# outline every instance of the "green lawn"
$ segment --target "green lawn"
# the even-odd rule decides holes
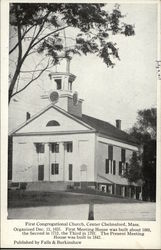
[[[68,192],[45,192],[31,191],[13,190],[9,190],[8,195],[8,208],[28,207],[47,206],[69,205],[80,204],[87,204],[92,203],[97,204],[126,203],[140,203],[141,201],[130,199],[121,198],[115,197],[111,197],[106,195],[96,194],[92,194]]]

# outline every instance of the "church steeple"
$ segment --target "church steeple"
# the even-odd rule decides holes
[[[73,93],[73,83],[76,78],[76,76],[75,75],[70,73],[70,61],[68,58],[66,61],[66,68],[65,70],[61,70],[56,67],[56,70],[50,73],[49,76],[50,79],[52,84],[52,89],[48,93],[41,96],[42,99],[48,99],[55,105],[63,109],[68,112],[77,116],[82,116],[82,99],[78,99],[78,93],[76,92]]]

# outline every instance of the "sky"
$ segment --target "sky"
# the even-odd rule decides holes
[[[114,68],[107,68],[103,61],[94,55],[86,56],[78,56],[74,57],[71,63],[71,73],[76,74],[76,79],[73,85],[73,92],[77,91],[80,98],[84,99],[83,106],[83,113],[109,122],[115,126],[115,119],[120,119],[122,122],[122,129],[126,130],[131,127],[136,121],[137,111],[141,109],[156,107],[157,101],[157,77],[156,73],[157,45],[157,4],[138,4],[121,4],[120,9],[124,15],[126,13],[125,23],[135,24],[135,36],[129,37],[115,35],[112,40],[117,43],[119,50],[120,61],[116,61],[116,64]],[[25,120],[26,114],[26,110],[33,114],[41,110],[46,104],[40,97],[47,90],[52,89],[52,83],[48,76],[49,72],[46,72],[45,74],[23,92],[15,97],[16,102],[11,102],[9,109],[9,132]],[[111,9],[113,5],[108,4],[106,9]],[[30,70],[32,67],[32,63],[26,65]]]

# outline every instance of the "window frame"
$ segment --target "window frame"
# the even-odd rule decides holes
[[[51,175],[59,175],[59,163],[51,163]]]
[[[60,78],[56,79],[55,80],[56,84],[56,88],[57,90],[61,90],[62,88],[62,79]]]
[[[72,82],[69,82],[69,91],[72,91]]]
[[[39,154],[40,153],[41,154],[45,153],[45,147],[44,143],[35,143],[36,148],[36,152]]]
[[[59,153],[59,143],[53,142],[54,143],[50,143],[50,148],[52,153]]]
[[[60,126],[60,123],[55,120],[51,120],[47,122],[49,123],[46,124],[46,127],[55,127]]]
[[[66,142],[66,149],[67,153],[72,153],[73,151],[73,142]]]

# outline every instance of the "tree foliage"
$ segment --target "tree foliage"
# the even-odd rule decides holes
[[[153,139],[156,139],[156,130],[157,116],[157,112],[156,108],[150,108],[152,109],[148,109],[140,110],[138,112],[137,121],[134,125],[129,131],[129,134],[133,136],[138,139],[138,143],[139,141],[141,145],[143,145],[149,141]]]
[[[157,116],[157,112],[156,108],[150,108],[152,109],[148,109],[140,110],[138,112],[137,121],[134,125],[129,131],[130,135],[131,135],[138,139],[138,143],[139,142],[142,149],[139,153],[137,156],[137,154],[133,154],[131,159],[130,160],[128,171],[127,170],[124,177],[128,178],[129,182],[133,181],[135,182],[141,179],[144,183],[143,188],[143,199],[145,200],[149,199],[154,201],[155,200],[156,190],[156,130]]]
[[[121,21],[124,17],[121,12],[117,4],[110,13],[105,10],[105,4],[99,4],[91,3],[93,4],[54,3],[12,3],[10,6],[10,25],[15,34],[15,38],[11,34],[11,43],[9,55],[16,54],[16,65],[13,74],[10,73],[9,102],[15,94],[17,94],[24,90],[30,83],[34,81],[49,67],[53,64],[57,64],[64,57],[70,60],[72,55],[77,54],[82,54],[86,55],[90,53],[95,54],[99,57],[102,58],[107,67],[113,67],[115,64],[115,59],[119,59],[118,50],[115,43],[110,41],[110,37],[117,34],[128,36],[134,35],[134,30],[132,25],[126,24]],[[44,55],[49,59],[46,65],[42,68],[37,67],[33,70],[31,79],[22,87],[15,91],[15,84],[19,77],[23,75],[23,67],[24,63],[29,56],[35,53],[38,53]],[[70,28],[74,28],[78,33],[72,38],[72,44],[67,45],[61,37],[61,32]]]
[[[128,167],[125,172],[124,177],[128,179],[129,183],[136,182],[143,179],[142,168],[141,163],[141,159],[139,155],[135,152],[134,151],[131,158],[130,158]]]
[[[143,175],[145,183],[144,184],[143,192],[144,200],[148,200],[155,201],[156,199],[156,140],[152,140],[150,141],[144,145],[143,156],[142,154],[143,164]]]

